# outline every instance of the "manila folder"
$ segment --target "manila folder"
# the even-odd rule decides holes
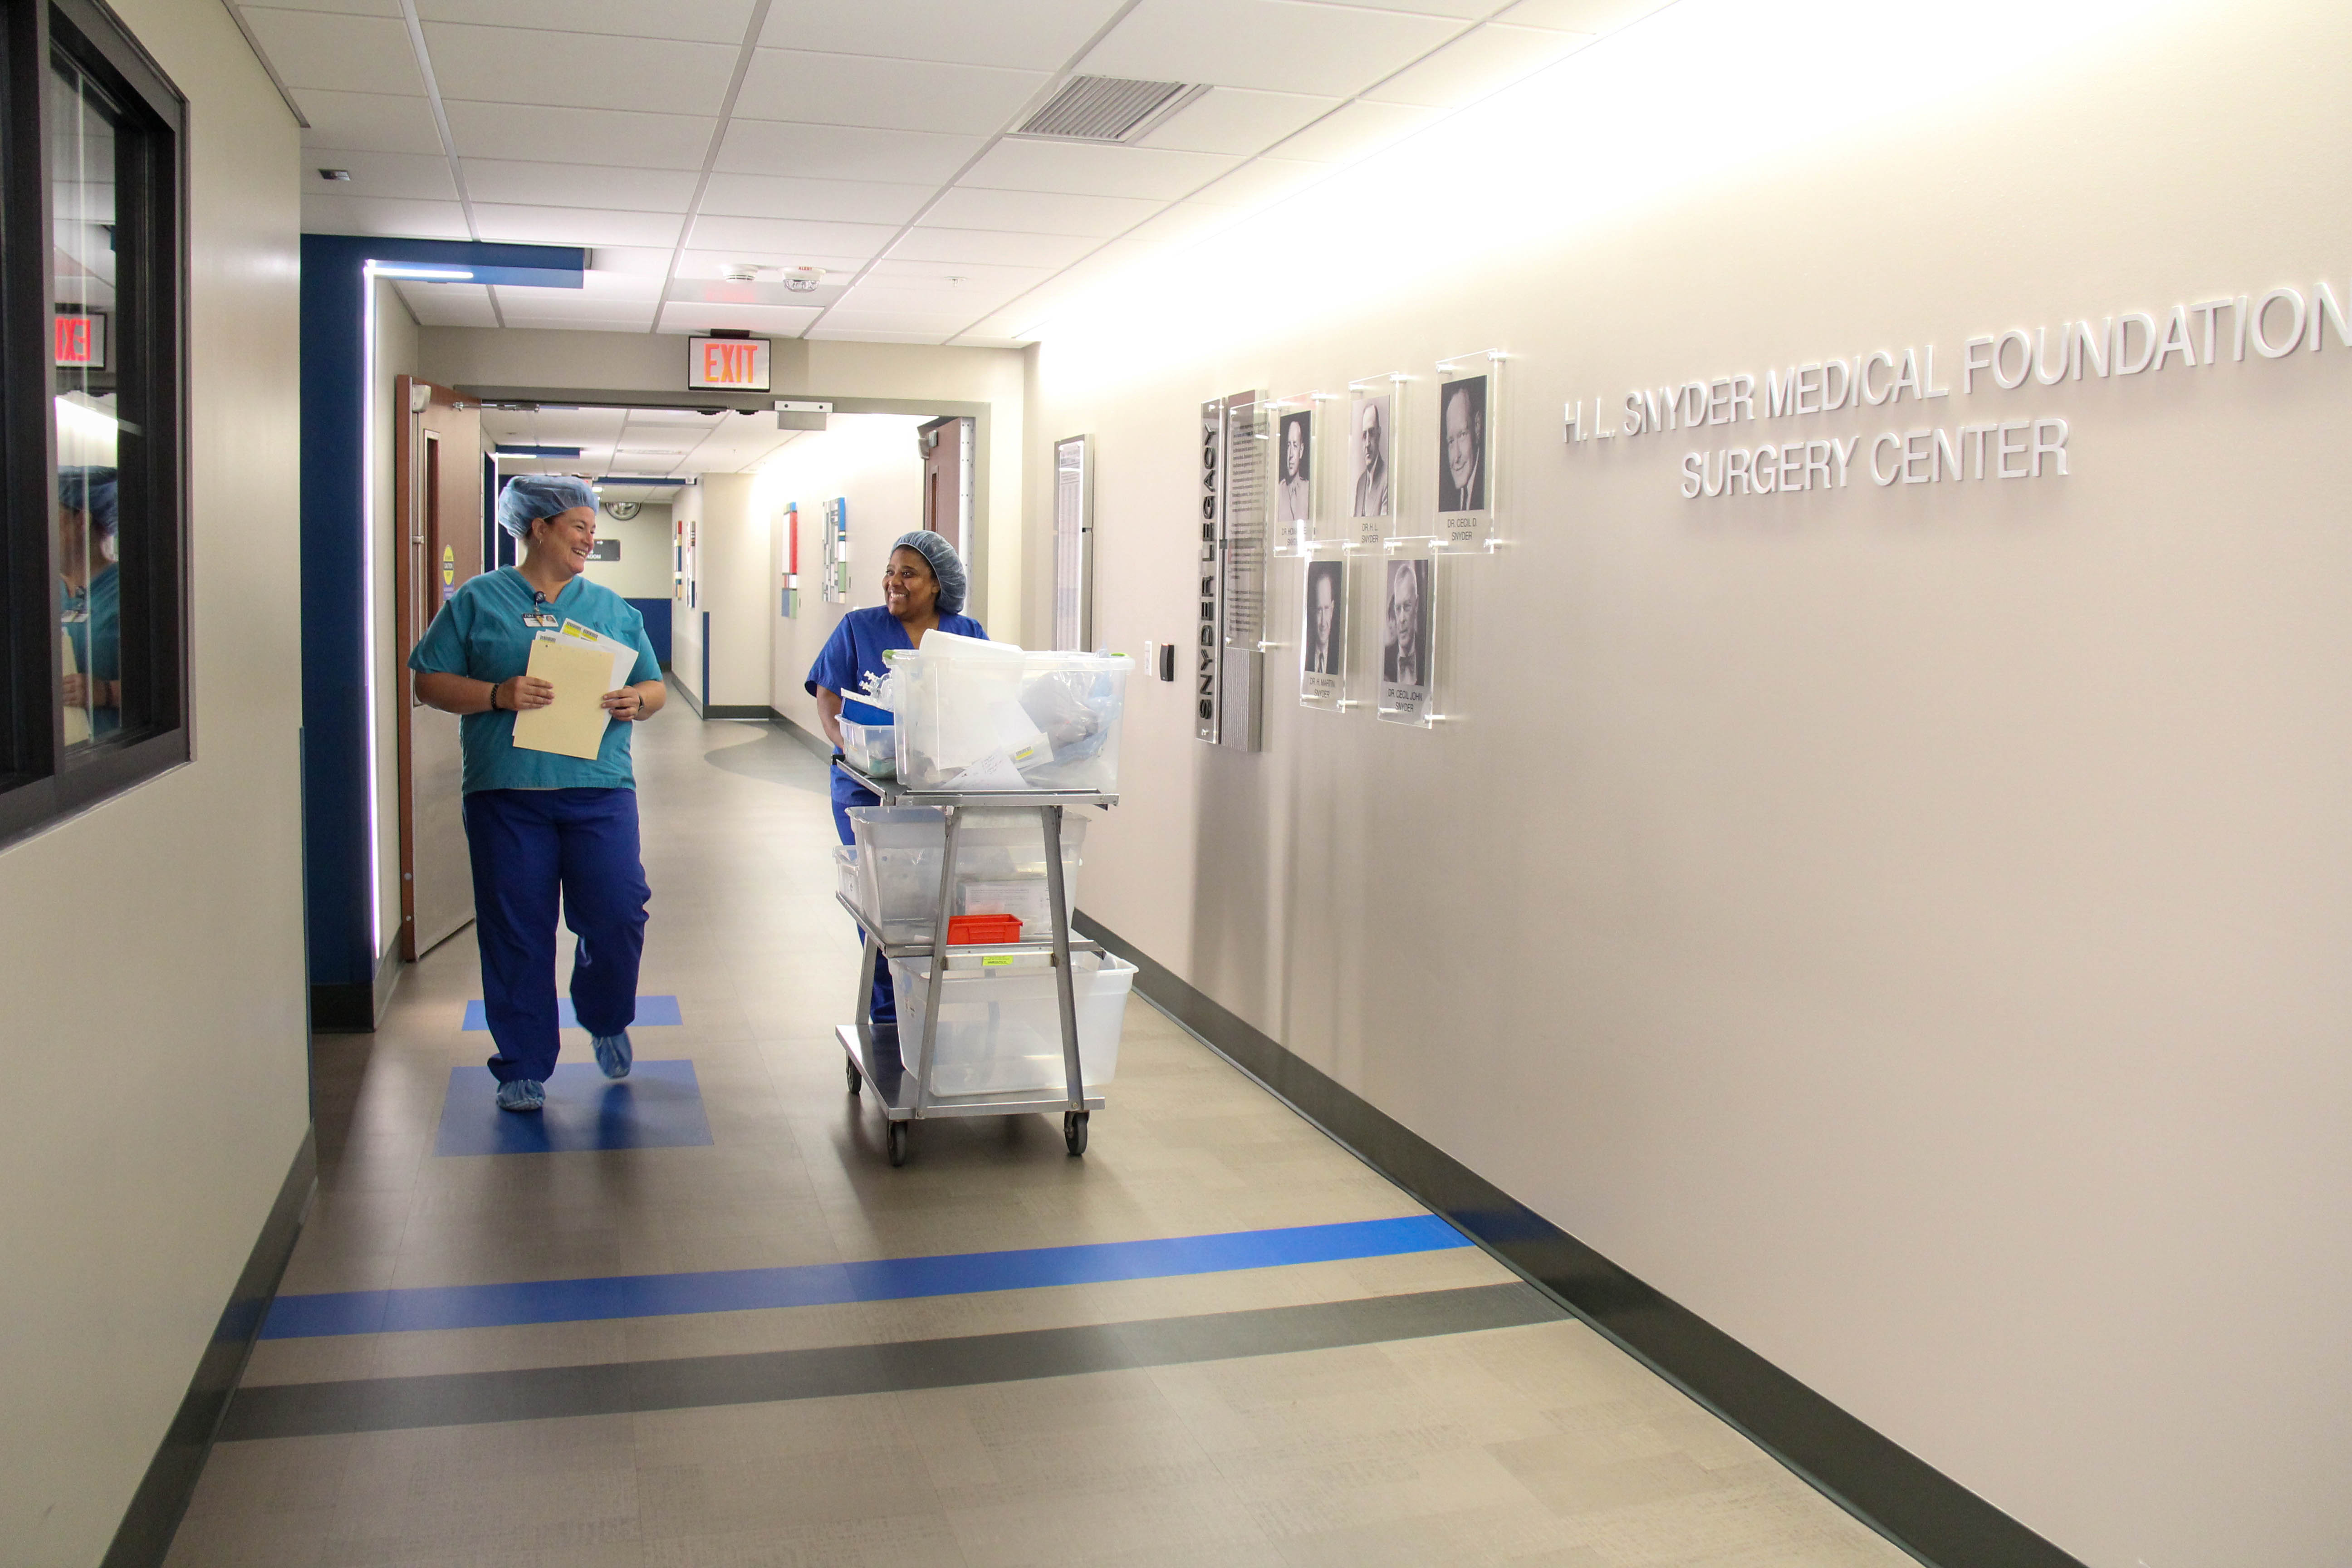
[[[550,706],[519,711],[514,723],[513,744],[519,748],[589,759],[598,757],[610,714],[600,706],[614,667],[610,650],[572,639],[540,637],[532,641],[527,674],[551,682],[555,693]]]

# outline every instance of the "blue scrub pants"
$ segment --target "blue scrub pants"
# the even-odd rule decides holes
[[[841,844],[855,844],[854,833],[846,813],[852,807],[878,805],[880,798],[871,792],[852,784],[836,771],[832,777],[832,806]],[[877,952],[870,1010],[871,1022],[877,1026],[896,1024],[895,989],[887,960]]]
[[[577,937],[570,990],[579,1025],[596,1037],[617,1034],[633,1021],[649,890],[641,865],[635,793],[628,788],[572,788],[551,790],[484,790],[464,795],[464,816],[470,853],[487,1022],[499,1051],[487,1063],[499,1081],[549,1079],[560,1050],[555,973],[559,893],[563,921]]]

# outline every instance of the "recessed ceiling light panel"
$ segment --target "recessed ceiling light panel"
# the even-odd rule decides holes
[[[1206,86],[1094,76],[1073,77],[1045,105],[1011,134],[1016,137],[1099,144],[1125,144],[1140,138],[1206,90]]]

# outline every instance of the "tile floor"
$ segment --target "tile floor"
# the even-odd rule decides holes
[[[1564,1320],[1301,1352],[831,1397],[224,1442],[216,1447],[169,1559],[174,1568],[432,1564],[481,1568],[720,1568],[724,1565],[1269,1564],[1890,1568],[1910,1561],[1579,1322]],[[846,1096],[832,1026],[846,1017],[857,962],[853,928],[834,904],[823,764],[772,727],[700,722],[677,702],[636,736],[652,920],[641,991],[676,994],[684,1023],[636,1033],[640,1058],[692,1059],[713,1134],[709,1147],[436,1158],[434,1138],[452,1067],[488,1054],[461,1016],[479,990],[470,931],[443,944],[406,975],[378,1035],[320,1040],[321,1194],[282,1288],[288,1294],[739,1268],[1195,1235],[1415,1215],[1421,1209],[1139,999],[1129,1006],[1119,1073],[1083,1161],[1064,1155],[1057,1118],[933,1122],[917,1128],[912,1163],[891,1170],[870,1105]],[[246,1373],[248,1386],[476,1374],[936,1340],[1196,1317],[1213,1332],[1225,1314],[1509,1284],[1513,1276],[1474,1248],[1163,1279],[704,1315],[264,1341]],[[566,1033],[565,1060],[587,1060],[585,1036]]]

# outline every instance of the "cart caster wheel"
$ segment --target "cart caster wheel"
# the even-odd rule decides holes
[[[858,1067],[853,1062],[845,1062],[847,1091],[850,1096],[855,1097],[860,1094],[864,1079]]]
[[[910,1129],[909,1122],[894,1121],[887,1123],[887,1140],[889,1163],[893,1168],[904,1166],[908,1157]]]
[[[1087,1148],[1089,1112],[1065,1112],[1065,1139],[1068,1152],[1072,1156],[1083,1156]]]

